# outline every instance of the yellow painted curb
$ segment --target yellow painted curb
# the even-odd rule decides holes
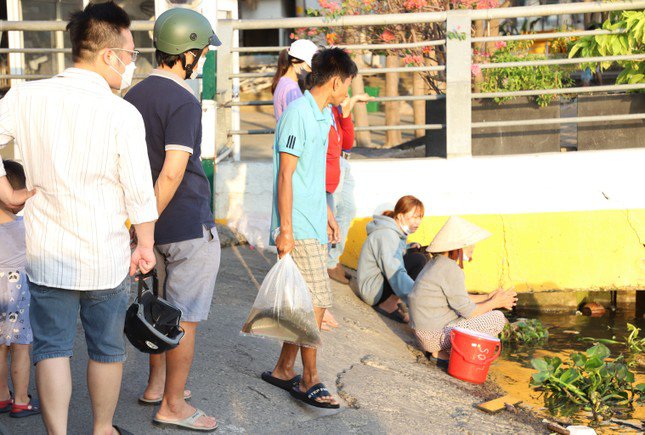
[[[531,292],[565,290],[624,290],[645,289],[645,209],[490,215],[466,215],[462,217],[492,232],[493,236],[477,245],[474,255],[474,262],[465,264],[466,284],[469,291],[478,292],[490,292],[499,287],[508,287],[513,284],[519,292]],[[355,270],[362,245],[367,236],[365,227],[372,218],[358,218],[352,222],[345,249],[340,262]],[[426,247],[448,217],[425,217],[418,231],[409,237],[409,242],[418,242]]]

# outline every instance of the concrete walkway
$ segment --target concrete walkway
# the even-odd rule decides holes
[[[253,302],[258,287],[274,258],[243,246],[224,249],[218,282],[210,319],[201,326],[196,359],[188,386],[193,392],[192,404],[216,416],[220,426],[218,433],[381,433],[544,433],[538,421],[526,415],[499,414],[489,415],[475,409],[473,405],[495,396],[493,385],[477,386],[453,379],[439,369],[416,361],[425,359],[409,345],[413,340],[408,329],[381,317],[355,297],[348,286],[334,285],[335,304],[333,311],[342,328],[323,335],[324,347],[319,356],[320,376],[330,389],[341,397],[342,409],[334,412],[318,410],[296,402],[288,394],[260,380],[259,373],[273,367],[280,345],[272,341],[240,336],[239,332]],[[123,385],[115,423],[136,434],[169,433],[185,433],[181,431],[156,429],[151,423],[154,408],[137,405],[137,397],[145,387],[147,376],[147,357],[129,346]],[[72,360],[74,387],[69,434],[91,434],[90,405],[85,383],[85,366],[87,362],[84,339],[79,330]],[[3,413],[0,417],[0,433],[37,435],[46,433],[39,417],[16,420]]]

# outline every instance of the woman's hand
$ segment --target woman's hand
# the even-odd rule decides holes
[[[512,286],[507,290],[499,289],[492,293],[491,294],[490,300],[494,303],[496,308],[503,308],[509,310],[513,309],[517,302],[517,294]]]
[[[358,94],[351,97],[346,98],[341,104],[342,113],[344,118],[349,117],[354,106],[357,102],[362,102],[366,103],[374,100],[374,97],[369,96],[366,92],[361,94]]]

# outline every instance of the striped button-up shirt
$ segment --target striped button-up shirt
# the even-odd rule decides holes
[[[31,282],[50,287],[74,290],[97,290],[115,288],[127,275],[130,261],[129,238],[125,223],[128,218],[133,224],[155,221],[158,216],[146,146],[144,125],[141,115],[132,105],[113,94],[106,81],[98,74],[84,69],[70,68],[54,78],[21,84],[12,88],[0,102],[0,147],[14,139],[23,159],[29,189],[36,189],[37,193],[25,205],[25,216],[27,255],[27,272]]]

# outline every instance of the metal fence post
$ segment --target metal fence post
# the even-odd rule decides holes
[[[472,156],[471,133],[471,122],[472,118],[471,107],[471,20],[469,11],[462,10],[448,12],[446,27],[446,123],[447,149],[447,157]]]
[[[231,121],[230,108],[224,107],[232,98],[232,84],[230,77],[233,57],[231,50],[233,43],[233,32],[232,21],[228,19],[226,20],[218,20],[217,28],[219,37],[222,43],[218,48],[217,59],[216,100],[216,130],[215,135],[216,139],[215,156],[229,145],[229,139],[228,132],[231,128]]]

